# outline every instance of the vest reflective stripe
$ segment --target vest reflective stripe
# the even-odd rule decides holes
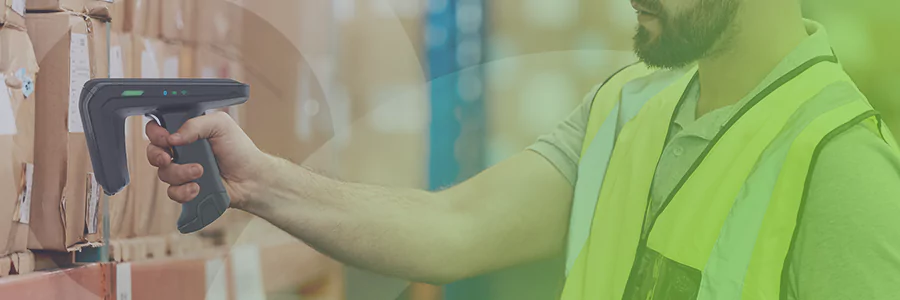
[[[738,194],[763,152],[784,127],[797,109],[827,86],[838,81],[849,80],[836,63],[819,63],[781,86],[755,104],[751,102],[745,108],[751,107],[729,128],[725,128],[719,139],[711,142],[709,152],[696,163],[692,173],[687,174],[689,179],[668,199],[657,219],[653,224],[647,245],[670,259],[698,270],[704,270],[712,248]]]
[[[872,110],[861,95],[818,111],[800,108],[830,85],[853,85],[836,63],[816,61],[805,66],[758,97],[726,126],[724,133],[718,136],[668,200],[645,241],[639,239],[652,179],[665,142],[672,116],[691,78],[689,73],[649,101],[632,121],[626,125],[617,139],[597,203],[589,237],[569,273],[562,299],[621,299],[640,243],[672,260],[702,271],[700,299],[773,299],[779,296],[781,273],[793,234],[809,168],[815,151],[828,134],[859,118],[871,116]],[[597,116],[592,112],[589,133],[598,132],[609,112]],[[599,96],[594,102],[616,102]],[[609,89],[620,90],[621,86],[609,85]],[[587,141],[599,141],[592,136]],[[576,203],[579,195],[576,185]]]
[[[640,236],[642,221],[653,175],[663,148],[670,121],[676,106],[692,78],[694,72],[689,72],[647,102],[635,118],[623,127],[617,140],[607,172],[608,175],[604,179],[591,227],[590,236],[576,259],[567,279],[562,299],[620,299],[635,255],[635,248]],[[598,97],[595,101],[610,101]],[[617,90],[621,87],[610,87]]]
[[[619,100],[622,92],[622,88],[601,88],[595,97],[601,99],[610,99],[614,101],[593,101],[591,109],[592,114],[605,115],[605,118],[591,118],[587,127],[585,141],[592,141],[583,143],[580,164],[594,166],[594,168],[579,168],[574,200],[572,205],[568,236],[566,270],[567,274],[588,237],[590,224],[596,205],[601,185],[605,176],[615,140],[620,111]],[[641,77],[653,72],[640,63],[624,68],[611,77],[603,86],[613,86],[620,87],[624,86],[629,78]],[[585,155],[590,151],[592,155]]]
[[[795,187],[801,190],[805,182],[785,183],[785,180],[805,180],[806,176],[779,173],[803,169],[809,162],[804,162],[804,152],[790,152],[794,156],[789,156],[789,150],[803,147],[814,148],[821,139],[805,145],[799,137],[802,133],[808,136],[816,130],[803,131],[807,128],[835,128],[855,117],[871,110],[866,104],[856,99],[845,97],[825,99],[833,103],[808,103],[793,116],[786,127],[765,151],[736,200],[720,232],[702,275],[701,288],[698,299],[741,299],[742,289],[750,288],[744,282],[753,256],[763,255],[759,249],[754,253],[756,242],[765,215],[777,188],[781,189]],[[853,87],[848,83],[838,85]],[[829,125],[822,122],[834,122]],[[776,263],[781,265],[782,259]],[[779,280],[781,276],[773,276]]]
[[[755,243],[741,296],[731,299],[778,299],[781,291],[781,281],[788,253],[795,235],[795,230],[802,203],[806,195],[810,168],[816,152],[830,133],[843,131],[840,127],[856,125],[863,121],[858,117],[871,117],[875,114],[871,107],[863,101],[857,101],[830,112],[819,118],[797,138],[791,148],[766,212],[758,235],[762,241]]]

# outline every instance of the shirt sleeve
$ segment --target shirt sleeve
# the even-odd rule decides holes
[[[888,145],[869,129],[859,125],[837,136],[823,148],[812,174],[809,194],[788,268],[788,299],[900,299],[900,161]]]
[[[577,170],[583,142],[593,100],[601,85],[592,88],[578,107],[551,132],[542,136],[533,144],[526,149],[537,153],[542,156],[548,161],[574,186],[577,178]]]

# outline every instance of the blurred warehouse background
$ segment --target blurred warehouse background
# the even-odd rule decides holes
[[[637,20],[628,0],[88,0],[8,0],[0,12],[0,63],[16,131],[0,123],[0,157],[14,158],[0,165],[2,226],[0,241],[12,241],[0,250],[0,276],[32,276],[93,261],[133,262],[128,272],[147,278],[145,290],[151,291],[173,271],[153,263],[164,259],[186,259],[208,249],[205,292],[210,294],[210,257],[222,260],[223,286],[240,286],[244,279],[259,283],[257,294],[279,299],[393,299],[408,283],[339,265],[263,221],[233,211],[218,227],[188,238],[173,233],[179,207],[165,200],[165,190],[141,154],[148,141],[140,137],[144,118],[130,119],[129,156],[133,180],[127,191],[108,199],[109,212],[104,213],[97,187],[82,188],[91,177],[82,135],[57,119],[66,117],[70,91],[86,79],[102,77],[227,77],[251,84],[252,98],[246,105],[227,110],[263,150],[345,180],[393,186],[440,189],[466,178],[528,146],[568,115],[589,89],[635,59],[630,46]],[[826,25],[838,57],[876,108],[880,110],[895,133],[900,133],[900,26],[896,16],[900,2],[884,0],[804,0],[807,16]],[[553,299],[562,285],[563,261],[560,257],[440,287],[414,285],[408,292],[409,299]],[[65,195],[79,198],[85,214],[65,212]],[[21,220],[19,200],[30,196],[30,220]],[[134,299],[156,299],[150,295],[140,295],[138,279],[131,279]],[[23,281],[0,280],[0,294],[14,288]],[[247,287],[226,287],[232,294],[245,295]],[[97,258],[84,258],[92,249],[104,249]],[[62,227],[53,224],[61,218],[70,222]],[[173,288],[172,297],[188,297]]]

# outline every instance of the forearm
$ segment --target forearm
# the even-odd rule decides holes
[[[242,209],[259,216],[313,246],[319,250],[346,263],[390,275],[422,281],[440,282],[458,279],[459,274],[466,273],[462,256],[474,235],[462,214],[454,210],[451,201],[445,201],[437,194],[419,190],[392,188],[342,182],[318,175],[292,163],[276,158],[271,173],[261,177],[260,189],[248,198]]]

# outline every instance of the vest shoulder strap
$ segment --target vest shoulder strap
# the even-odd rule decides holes
[[[644,64],[639,62],[630,65],[616,72],[603,83],[597,91],[592,101],[589,120],[586,129],[584,141],[581,151],[582,156],[587,151],[588,147],[605,120],[616,107],[616,104],[620,102],[623,87],[629,82],[637,78],[645,76],[655,71]]]

